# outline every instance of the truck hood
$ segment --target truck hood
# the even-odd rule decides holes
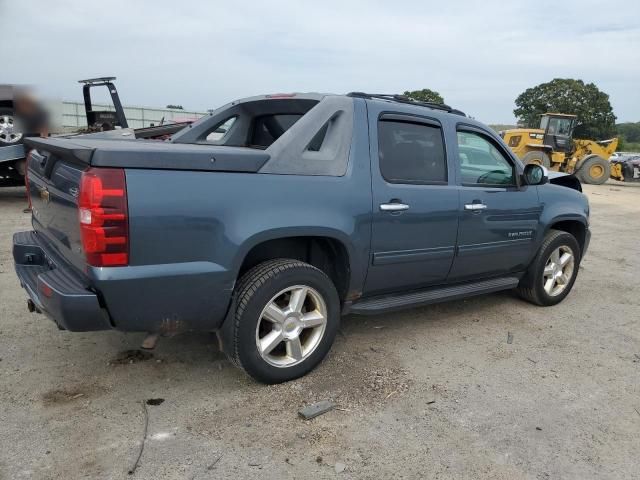
[[[582,188],[580,182],[575,175],[569,174],[553,171],[548,172],[549,183],[553,184],[567,187],[582,192]]]

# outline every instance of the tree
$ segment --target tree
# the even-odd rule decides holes
[[[182,105],[178,105],[170,104],[165,107],[168,109],[176,109],[183,110],[183,106]]]
[[[640,122],[632,123],[628,122],[626,123],[621,123],[616,125],[618,138],[619,138],[618,151],[631,151],[636,152],[640,151]]]
[[[520,123],[530,128],[538,128],[540,123],[540,115],[549,112],[571,114],[577,115],[576,127],[573,135],[577,138],[600,139],[609,138],[615,134],[615,117],[607,94],[599,90],[595,84],[591,83],[585,84],[582,80],[568,79],[555,79],[526,90],[517,97],[515,103],[517,108],[513,111]]]
[[[444,104],[444,100],[442,96],[438,92],[428,89],[423,89],[421,90],[409,91],[405,91],[404,95],[409,97],[417,101],[436,103],[440,104]]]
[[[634,123],[626,122],[628,123],[622,123],[617,125],[617,133],[627,141],[633,143],[640,143],[640,122]]]

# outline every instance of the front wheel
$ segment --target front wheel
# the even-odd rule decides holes
[[[545,237],[539,251],[519,285],[517,290],[521,297],[532,303],[543,306],[549,306],[557,304],[563,300],[570,292],[576,279],[581,258],[580,246],[574,236],[566,232],[557,230],[550,230]]]
[[[320,270],[301,261],[288,259],[278,259],[262,263],[248,271],[241,279],[235,289],[231,315],[224,323],[222,335],[225,352],[232,362],[241,368],[258,381],[271,384],[284,382],[303,376],[318,365],[329,351],[338,329],[340,317],[340,304],[338,294],[331,280]]]

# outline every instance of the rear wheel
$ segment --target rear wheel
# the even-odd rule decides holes
[[[307,373],[318,365],[329,351],[338,329],[340,316],[340,304],[338,294],[331,280],[319,269],[298,260],[278,259],[262,263],[247,272],[240,280],[235,290],[231,316],[225,321],[222,334],[225,352],[232,362],[243,369],[256,380],[265,383],[279,383],[297,378]]]
[[[610,176],[610,165],[608,161],[603,158],[595,155],[584,158],[577,170],[577,176],[583,183],[592,184],[597,184],[597,185],[605,183]]]
[[[541,151],[532,151],[525,154],[521,161],[526,165],[530,163],[537,164],[549,169],[551,165],[550,159],[548,155]]]
[[[577,240],[569,233],[557,230],[550,230],[545,237],[539,251],[519,285],[517,290],[521,297],[532,303],[543,306],[555,305],[563,300],[571,290],[577,276],[581,255],[580,249]]]
[[[24,135],[20,128],[16,123],[16,116],[12,108],[1,107],[0,110],[0,146],[8,146],[22,143]]]

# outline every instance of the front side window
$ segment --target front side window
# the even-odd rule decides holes
[[[381,120],[378,125],[380,170],[386,181],[393,183],[415,183],[419,184],[442,183],[447,182],[447,167],[442,132],[440,127],[416,123]]]
[[[466,185],[481,185],[506,186],[515,185],[514,167],[507,157],[485,136],[471,131],[457,131],[459,159],[462,178],[462,183]]]

